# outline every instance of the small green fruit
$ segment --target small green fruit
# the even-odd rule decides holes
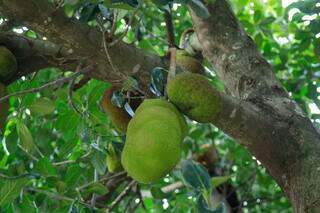
[[[152,104],[153,101],[144,101],[138,108],[132,120],[129,122],[126,141],[122,154],[122,164],[129,176],[141,183],[149,183],[155,181],[164,176],[171,171],[180,160],[181,150],[181,145],[183,138],[183,126],[181,126],[181,121],[174,110],[170,107],[166,107],[168,102],[163,100],[153,102],[157,104]]]
[[[10,50],[3,46],[0,46],[0,79],[6,79],[13,75],[16,72],[17,68],[17,62],[15,57]]]
[[[114,148],[112,144],[110,143],[108,146],[108,153],[106,159],[107,165],[109,172],[114,173],[115,173],[119,172],[123,170],[123,168],[121,164],[121,157],[120,152],[117,152]]]
[[[202,74],[204,73],[204,69],[201,63],[196,59],[190,55],[184,50],[177,50],[176,57],[176,63],[181,66],[188,71],[193,73],[197,73]]]
[[[8,114],[9,110],[9,101],[7,100],[5,100],[0,102],[0,131],[3,131],[3,128],[5,124]],[[4,86],[1,82],[0,85],[0,98],[6,95],[7,94],[5,84]]]
[[[212,122],[219,112],[220,110],[220,97],[219,95],[210,83],[207,78],[199,74],[191,73],[183,73],[177,75],[175,79],[171,80],[167,86],[167,93],[170,101],[176,105],[180,110],[193,120],[204,123]]]

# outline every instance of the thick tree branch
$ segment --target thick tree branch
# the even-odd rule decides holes
[[[287,194],[297,212],[316,212],[320,210],[320,186],[319,182],[320,168],[320,136],[317,130],[295,102],[291,100],[274,75],[271,65],[262,57],[253,41],[246,33],[243,28],[238,22],[229,5],[225,0],[217,0],[207,6],[211,15],[208,19],[198,18],[195,13],[191,12],[195,29],[203,49],[203,53],[216,68],[217,73],[233,96],[243,100],[239,108],[235,108],[228,119],[212,122],[247,147],[250,152],[259,159]],[[232,111],[224,109],[222,113],[226,119],[225,112]]]
[[[38,39],[33,39],[25,37],[23,35],[12,33],[0,33],[0,45],[4,45],[14,53],[17,59],[18,63],[18,69],[17,73],[10,78],[5,80],[4,83],[9,84],[23,76],[47,67],[58,67],[65,70],[74,70],[77,64],[79,59],[75,58],[72,54],[69,54],[65,48],[60,45],[56,45],[50,42]]]
[[[192,17],[196,31],[203,48],[203,53],[216,68],[216,70],[226,86],[234,96],[240,97],[242,99],[249,99],[257,96],[266,95],[270,95],[287,96],[283,88],[276,78],[270,65],[257,50],[256,46],[252,39],[247,35],[243,28],[238,22],[229,5],[225,0],[217,0],[214,4],[210,4],[208,7],[212,16],[205,20],[198,17],[192,12]]]
[[[64,14],[63,10],[54,8],[48,1],[28,0],[0,0],[0,12],[6,16],[15,20],[44,36],[48,38],[48,40],[60,45],[67,49],[67,52],[75,54],[80,58],[86,59],[88,63],[95,64],[97,68],[94,72],[90,73],[90,77],[111,82],[119,82],[119,77],[133,75],[140,81],[144,89],[148,88],[149,76],[149,72],[155,67],[166,67],[167,63],[157,56],[145,53],[143,50],[136,48],[132,45],[126,44],[123,42],[119,42],[108,48],[111,60],[116,66],[117,72],[113,72],[109,62],[106,58],[102,40],[103,38],[102,33],[98,29],[92,28],[73,19],[67,18]],[[141,68],[138,73],[133,73],[133,68],[137,66],[138,64]]]

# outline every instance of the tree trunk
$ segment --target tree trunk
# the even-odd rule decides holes
[[[239,107],[224,111],[221,116],[227,118],[229,112],[229,120],[221,120],[213,123],[240,142],[263,164],[289,197],[296,212],[320,212],[320,136],[318,131],[304,114],[294,101],[290,100],[288,95],[276,79],[271,66],[261,55],[252,40],[245,32],[238,22],[229,5],[225,0],[216,0],[214,4],[207,5],[211,15],[208,19],[201,19],[191,12],[195,29],[203,49],[203,53],[214,66],[218,74],[233,97],[240,99]],[[229,123],[238,124],[237,127]]]

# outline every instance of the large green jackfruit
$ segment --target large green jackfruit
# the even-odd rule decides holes
[[[129,176],[141,183],[149,183],[155,181],[164,176],[172,170],[180,160],[182,139],[183,140],[185,132],[185,124],[177,112],[173,105],[164,100],[145,100],[138,108],[135,115],[129,123],[127,131],[127,135],[125,145],[122,154],[122,164]]]

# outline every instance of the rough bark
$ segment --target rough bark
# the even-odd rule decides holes
[[[0,45],[4,45],[14,53],[16,57],[18,64],[18,71],[14,75],[7,79],[1,79],[4,84],[9,84],[23,76],[34,72],[47,67],[58,67],[64,70],[74,70],[77,64],[75,60],[67,60],[65,59],[71,56],[64,47],[50,42],[37,39],[33,39],[24,37],[23,35],[19,35],[14,33],[0,33]]]
[[[311,122],[302,112],[295,102],[291,100],[274,75],[271,65],[262,57],[252,39],[247,35],[242,27],[238,22],[229,5],[225,0],[217,0],[208,6],[211,16],[207,19],[202,19],[191,13],[195,29],[203,49],[203,53],[210,62],[214,65],[219,76],[232,96],[241,99],[239,108],[234,108],[229,119],[223,122],[215,121],[213,123],[232,136],[246,147],[266,167],[288,196],[296,212],[320,212],[320,206],[320,137],[318,132]],[[226,118],[229,110],[224,110],[221,116]]]
[[[104,49],[102,41],[103,37],[101,32],[97,29],[90,27],[85,24],[81,23],[74,19],[71,19],[65,16],[63,10],[57,9],[51,4],[46,1],[30,0],[0,0],[0,13],[33,30],[43,36],[55,44],[63,46],[72,57],[76,56],[79,61],[96,65],[96,70],[89,74],[93,78],[99,79],[113,83],[119,82],[119,79],[123,81],[125,77],[132,76],[137,78],[141,83],[142,88],[147,89],[149,81],[149,73],[153,68],[158,66],[163,67],[168,65],[159,56],[146,53],[142,50],[134,47],[134,46],[120,41],[113,46],[108,48],[108,52],[115,69],[111,66]]]
[[[212,17],[202,20],[192,13],[193,22],[204,54],[215,67],[219,76],[224,82],[227,89],[231,94],[230,96],[220,93],[222,103],[222,112],[212,123],[244,145],[249,151],[258,158],[287,194],[297,212],[318,212],[320,208],[320,186],[319,182],[320,168],[320,138],[319,134],[310,121],[302,112],[295,102],[289,99],[287,94],[275,77],[271,67],[261,55],[253,42],[238,23],[228,4],[225,0],[218,0],[207,6]],[[142,88],[146,91],[148,87],[149,77],[149,71],[158,66],[166,66],[167,62],[157,56],[149,54],[131,45],[120,42],[108,49],[109,54],[116,69],[112,69],[102,45],[102,35],[98,30],[64,16],[62,10],[57,10],[46,1],[32,0],[0,0],[0,12],[6,16],[46,37],[56,45],[51,55],[55,56],[62,53],[56,50],[57,45],[64,48],[64,57],[71,62],[67,66],[74,66],[73,58],[96,65],[96,69],[90,73],[91,77],[105,81],[116,82],[124,76],[134,75],[141,82]],[[38,48],[29,56],[34,62],[27,68],[19,64],[24,74],[46,67],[53,61],[53,66],[59,66],[55,58],[47,55],[50,48]],[[138,64],[140,68],[137,74],[132,71]]]

